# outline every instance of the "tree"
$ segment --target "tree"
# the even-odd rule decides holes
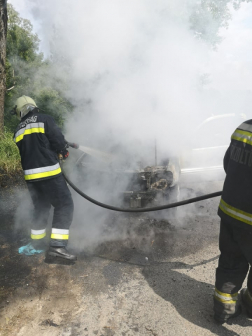
[[[5,65],[6,57],[6,45],[7,23],[7,0],[0,0],[0,135],[3,133],[4,129],[4,104],[6,85]]]
[[[72,110],[72,106],[65,97],[64,93],[67,88],[67,82],[62,79],[62,76],[58,76],[56,70],[56,65],[54,65],[52,60],[44,59],[43,53],[39,52],[39,39],[37,35],[32,32],[33,27],[29,20],[21,18],[12,5],[8,4],[8,15],[9,17],[8,24],[6,58],[6,83],[7,89],[5,99],[5,123],[9,130],[14,130],[18,120],[7,112],[12,109],[15,104],[15,100],[22,95],[31,96],[39,107],[46,113],[52,115],[55,119],[59,126],[63,127],[65,118]]]
[[[194,7],[193,13],[190,20],[191,24],[191,28],[195,33],[197,37],[211,44],[214,48],[221,42],[221,38],[219,34],[219,29],[222,27],[228,27],[228,24],[231,18],[229,7],[231,4],[237,11],[243,2],[252,2],[252,0],[200,0]]]

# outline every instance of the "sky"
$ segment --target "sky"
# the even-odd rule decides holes
[[[213,60],[210,70],[212,74],[212,87],[219,89],[229,89],[252,90],[252,84],[251,78],[252,72],[252,3],[243,3],[239,11],[231,10],[232,16],[232,20],[230,21],[228,29],[222,28],[220,32],[223,37],[223,41],[218,47],[217,52],[214,52],[212,56]]]

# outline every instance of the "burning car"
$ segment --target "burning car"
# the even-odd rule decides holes
[[[92,184],[99,185],[104,189],[109,189],[112,185],[115,193],[119,191],[120,197],[119,197],[125,207],[132,208],[142,208],[156,204],[157,205],[170,203],[178,200],[179,190],[179,183],[180,170],[178,162],[179,161],[173,160],[162,161],[163,165],[144,166],[141,161],[131,165],[119,165],[114,163],[102,162],[94,158],[91,153],[87,154],[88,149],[76,160],[76,166],[79,171],[79,175],[82,176],[80,183],[84,186],[82,187],[89,189]]]
[[[126,208],[140,208],[171,203],[179,201],[179,188],[181,181],[211,181],[224,179],[223,158],[226,150],[229,144],[230,136],[237,126],[245,120],[245,115],[226,114],[211,117],[205,120],[194,130],[193,135],[189,137],[191,141],[182,153],[178,154],[178,157],[164,160],[158,166],[155,154],[155,164],[150,166],[146,165],[142,162],[135,162],[133,165],[130,159],[126,164],[115,164],[116,160],[110,160],[110,156],[100,152],[84,147],[80,148],[83,152],[76,162],[76,166],[81,170],[82,181],[87,187],[89,181],[98,186],[104,184],[104,181],[108,181],[107,190],[112,186],[114,190],[120,190],[120,199]],[[93,157],[104,159],[101,161],[107,161],[105,164]]]

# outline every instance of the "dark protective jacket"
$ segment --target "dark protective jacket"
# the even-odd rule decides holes
[[[14,135],[14,140],[19,149],[21,158],[21,162],[24,173],[25,180],[31,182],[55,177],[62,173],[57,156],[57,153],[66,147],[66,142],[62,133],[51,116],[39,113],[37,108],[35,108],[22,119],[17,128]]]
[[[224,184],[222,196],[218,211],[218,215],[227,222],[237,224],[252,229],[252,120],[249,120],[242,123],[234,132],[231,137],[231,142],[229,147],[226,152],[224,159],[224,169],[226,173],[226,178]]]

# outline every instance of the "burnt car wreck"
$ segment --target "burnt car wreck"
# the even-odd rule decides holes
[[[130,172],[131,176],[127,190],[123,192],[124,198],[124,202],[131,208],[139,208],[146,207],[152,204],[159,204],[159,205],[168,203],[168,202],[177,200],[179,192],[178,184],[179,178],[179,172],[178,167],[176,170],[176,165],[170,162],[166,165],[162,166],[148,166],[142,169],[136,169]]]
[[[160,165],[149,166],[145,166],[140,162],[134,165],[134,169],[128,165],[125,169],[122,165],[114,164],[103,164],[96,160],[86,153],[84,153],[76,160],[76,166],[78,170],[78,174],[82,178],[77,182],[86,190],[91,190],[94,183],[96,188],[100,185],[102,189],[111,190],[111,186],[117,195],[117,202],[128,208],[142,208],[154,205],[162,205],[178,201],[179,195],[179,184],[180,170],[178,162],[175,160],[167,160]],[[111,197],[107,191],[107,196]]]

